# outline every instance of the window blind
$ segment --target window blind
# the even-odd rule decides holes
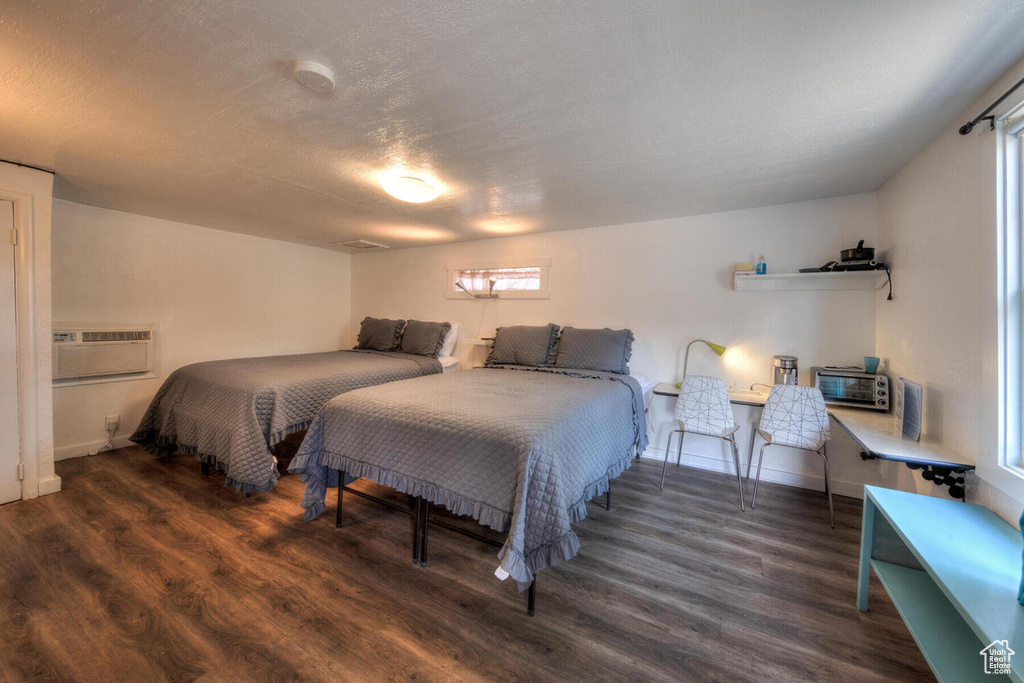
[[[489,287],[489,281],[492,277],[496,279],[495,290],[505,291],[510,290],[538,290],[540,286],[540,267],[523,267],[521,268],[484,268],[459,270],[456,279],[461,279],[466,286],[472,291],[487,291]]]

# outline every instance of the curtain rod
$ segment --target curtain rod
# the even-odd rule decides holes
[[[0,158],[0,163],[5,163],[15,165],[15,166],[27,168],[44,172],[55,175],[55,171],[54,170],[31,165]]]
[[[972,120],[960,127],[959,131],[960,135],[965,135],[969,134],[977,123],[983,120],[990,120],[990,129],[994,131],[994,116],[988,114],[1019,87],[1024,84],[1024,78],[1022,78],[980,114]]]

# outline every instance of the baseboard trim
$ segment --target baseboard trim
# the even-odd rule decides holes
[[[54,461],[60,461],[77,457],[82,457],[90,455],[94,455],[106,444],[106,440],[99,440],[85,443],[58,447],[54,448]],[[120,448],[132,445],[128,435],[115,437],[113,440],[114,448]]]
[[[775,469],[766,464],[762,468],[761,480],[794,487],[820,491],[824,491],[824,478]],[[735,474],[732,462],[683,451],[682,464],[700,469],[729,474]],[[96,454],[106,441],[101,440],[79,444],[54,448],[54,460],[58,461]],[[863,498],[863,483],[832,479],[833,490],[836,494],[859,498]],[[55,476],[54,480],[40,481],[40,495],[60,491],[60,478]],[[665,457],[664,449],[648,446],[641,458],[663,462]],[[128,436],[114,437],[113,443],[116,449],[133,445]],[[741,457],[741,467],[746,475],[746,461]],[[670,465],[674,465],[675,458],[670,456]],[[44,492],[44,487],[54,487]]]
[[[39,496],[49,495],[61,491],[61,478],[56,475],[52,475],[54,476],[38,481],[38,490]]]
[[[810,476],[773,468],[763,463],[760,480],[794,487],[824,492],[825,488],[823,476]],[[683,451],[681,464],[700,469],[735,475],[735,468],[732,462]],[[863,483],[837,480],[833,477],[831,482],[834,494],[863,499]],[[649,446],[640,457],[664,463],[665,457],[665,449]],[[747,470],[747,461],[741,456],[741,470],[745,477]],[[675,467],[675,452],[669,457],[670,467]],[[751,471],[751,483],[753,479],[753,471]]]

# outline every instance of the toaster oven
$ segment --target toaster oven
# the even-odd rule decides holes
[[[811,369],[812,385],[820,389],[826,404],[841,406],[856,407],[888,412],[890,401],[889,378],[882,374],[872,374],[856,370],[815,367]]]

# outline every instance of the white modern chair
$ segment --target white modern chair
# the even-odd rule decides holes
[[[666,453],[661,486],[664,488],[671,442],[674,434],[680,433],[677,455],[677,465],[680,464],[684,433],[694,433],[723,439],[731,444],[734,456],[741,509],[745,510],[744,498],[738,451],[734,435],[738,428],[724,382],[719,378],[703,376],[686,376],[683,381],[674,414],[679,423],[680,428],[670,432],[666,446]]]
[[[786,446],[818,453],[824,460],[825,489],[828,497],[831,528],[835,527],[826,445],[831,438],[829,418],[822,394],[819,388],[788,385],[774,385],[768,396],[757,432],[764,440],[759,453],[751,506],[755,507],[757,490],[765,448],[769,446]]]

